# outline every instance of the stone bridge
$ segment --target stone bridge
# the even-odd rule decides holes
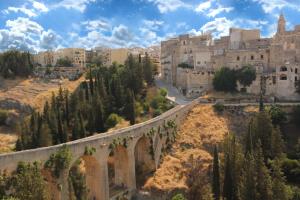
[[[186,105],[179,105],[157,117],[145,122],[122,129],[100,134],[74,141],[65,144],[70,150],[72,154],[72,163],[70,167],[62,172],[54,187],[49,187],[51,191],[52,199],[57,199],[64,200],[69,199],[69,188],[68,179],[69,171],[74,163],[80,159],[84,161],[87,186],[89,190],[89,199],[100,200],[117,199],[123,195],[128,196],[134,193],[137,188],[137,178],[143,177],[136,177],[136,170],[142,167],[150,171],[154,171],[159,165],[162,151],[172,136],[170,128],[168,124],[175,124],[179,125],[191,108],[199,102],[196,100]],[[64,144],[53,146],[0,155],[0,170],[14,171],[20,161],[27,162],[33,162],[38,161],[43,164],[49,159],[50,155],[57,152]],[[97,151],[91,155],[85,155],[86,148],[93,148]],[[175,129],[176,127],[170,127]]]

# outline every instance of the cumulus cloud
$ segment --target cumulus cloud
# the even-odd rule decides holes
[[[88,31],[92,31],[96,30],[103,31],[101,30],[105,31],[110,30],[111,27],[109,23],[105,20],[100,19],[98,20],[93,20],[82,22],[82,25],[84,25]]]
[[[149,2],[153,2],[158,8],[161,13],[165,13],[174,11],[178,9],[179,8],[191,8],[192,6],[180,0],[148,0]]]
[[[153,30],[158,30],[164,25],[164,21],[158,20],[143,20],[143,26],[148,29]]]
[[[254,0],[252,1],[261,4],[263,9],[265,12],[266,13],[271,14],[275,11],[273,10],[280,10],[286,7],[287,8],[293,9],[297,11],[300,11],[300,5],[298,1],[284,0]]]
[[[95,2],[97,1],[95,0],[63,0],[57,4],[54,5],[54,9],[55,8],[63,7],[67,9],[71,9],[78,10],[80,12],[84,12],[88,4]]]
[[[232,7],[226,7],[219,3],[218,1],[214,0],[207,0],[201,3],[195,8],[195,12],[201,13],[207,16],[208,17],[214,17],[224,12],[228,13],[229,12],[235,9]]]
[[[27,18],[20,17],[14,20],[7,20],[6,22],[5,29],[0,29],[0,51],[11,49],[17,49],[27,51],[36,51],[43,50],[51,48],[55,48],[58,43],[59,36],[55,32],[51,30],[46,30],[38,23]]]
[[[245,19],[241,18],[232,20],[226,18],[226,17],[222,17],[220,18],[216,18],[213,20],[208,22],[201,27],[199,31],[195,30],[192,30],[189,32],[198,35],[202,33],[203,32],[207,32],[212,33],[212,35],[216,38],[229,35],[229,29],[233,27],[236,27],[248,29],[261,29],[268,26],[268,22],[263,20],[255,20]]]
[[[12,13],[10,12],[18,13],[22,13],[28,16],[29,17],[35,17],[39,15],[40,13],[44,13],[49,11],[49,10],[45,5],[45,4],[32,0],[30,0],[31,4],[26,3],[24,4],[20,7],[9,7],[6,9],[2,11],[2,13],[7,14]]]

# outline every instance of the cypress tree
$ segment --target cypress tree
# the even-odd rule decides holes
[[[39,145],[39,147],[45,147],[50,146],[54,143],[52,143],[52,139],[50,129],[47,123],[42,123],[40,130]]]
[[[217,147],[215,144],[214,151],[213,168],[213,182],[212,189],[214,197],[215,200],[219,200],[220,198],[220,179],[219,164],[219,160]]]
[[[272,184],[268,169],[265,165],[264,159],[261,147],[261,145],[260,141],[258,141],[256,149],[255,159],[256,171],[256,181],[257,187],[256,185],[257,191],[257,195],[256,199],[259,200],[272,200]]]
[[[97,96],[99,95],[95,95],[96,97],[94,101],[95,101],[94,103],[95,121],[94,120],[95,125],[94,125],[96,133],[97,132],[103,132],[105,129],[105,122],[104,118],[103,109],[102,103],[99,97]]]
[[[75,115],[73,127],[72,132],[72,140],[76,140],[79,139],[80,135],[79,137],[80,126],[79,122],[78,117],[79,116]]]
[[[135,124],[135,101],[134,96],[132,91],[128,90],[127,93],[127,98],[125,110],[125,115],[128,120],[129,120],[131,125]]]
[[[146,54],[144,62],[143,72],[144,74],[144,78],[148,85],[152,85],[153,83],[153,66],[147,53]]]
[[[91,136],[92,135],[93,135],[95,131],[95,122],[94,109],[90,109],[88,117],[88,121],[87,128]]]
[[[69,91],[67,90],[65,90],[64,94],[65,92],[65,119],[67,123],[68,127],[70,124],[70,120],[69,105]]]
[[[82,115],[80,111],[79,112],[78,114],[79,118],[79,134],[80,138],[82,138],[86,137],[86,132],[84,123]]]
[[[280,167],[280,162],[277,158],[272,164],[272,177],[273,183],[272,187],[273,193],[273,200],[288,200],[288,194],[285,177],[284,177]]]
[[[225,162],[224,180],[223,191],[223,198],[226,200],[233,200],[234,198],[234,194],[233,188],[234,184],[233,183],[233,179],[231,171],[231,163],[229,155],[226,155]]]
[[[62,121],[60,111],[58,114],[57,121],[58,137],[59,138],[58,143],[63,143],[65,137],[64,136],[63,123]]]
[[[241,189],[242,199],[245,200],[254,200],[257,198],[256,187],[256,180],[255,163],[254,158],[252,153],[247,153],[245,159],[244,165],[242,173],[242,182]]]
[[[93,97],[94,94],[94,84],[93,80],[91,66],[90,68],[90,73],[89,80],[89,84],[90,92]]]

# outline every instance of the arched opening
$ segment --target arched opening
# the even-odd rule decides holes
[[[113,197],[128,188],[129,179],[129,175],[128,173],[129,169],[128,156],[127,151],[125,147],[121,145],[118,145],[110,152],[108,160],[108,169],[109,187],[109,191],[110,197]]]
[[[135,156],[135,160],[136,180],[136,184],[138,189],[142,187],[145,183],[149,176],[153,175],[152,174],[155,170],[154,151],[149,139],[147,139],[144,135],[143,137],[139,139],[135,147],[135,153],[134,151]]]
[[[100,200],[103,196],[105,194],[101,194],[102,189],[100,188],[105,187],[102,183],[101,179],[105,178],[101,176],[101,168],[99,163],[96,159],[95,157],[88,155],[84,155],[76,161],[74,162],[69,171],[69,189],[70,199],[79,200],[79,199],[83,199]]]
[[[280,69],[281,72],[283,72],[287,71],[287,67],[285,66],[281,66]]]

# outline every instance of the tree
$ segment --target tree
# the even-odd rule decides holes
[[[287,200],[289,199],[288,194],[287,187],[285,183],[286,182],[280,167],[280,161],[278,160],[274,160],[276,161],[272,162],[272,166],[271,164],[272,170],[273,186],[272,188],[274,196],[273,195],[273,200]]]
[[[232,92],[236,90],[236,86],[237,79],[235,70],[230,69],[226,67],[222,67],[220,70],[215,73],[213,80],[213,85],[215,90],[219,91]]]
[[[127,97],[125,109],[125,115],[128,120],[129,120],[131,125],[135,124],[135,101],[134,96],[132,91],[128,90],[127,93]]]
[[[80,132],[80,126],[79,122],[78,117],[79,116],[75,115],[73,127],[72,132],[72,140],[76,140],[79,139],[80,135],[79,130]]]
[[[14,197],[18,199],[35,200],[44,200],[49,199],[49,194],[47,190],[45,182],[41,173],[41,169],[39,165],[37,163],[29,164],[27,164],[22,162],[18,164],[16,171],[15,171],[10,179],[10,183],[9,188],[14,191],[13,196]]]
[[[188,162],[190,166],[187,172],[187,176],[188,194],[188,199],[191,200],[213,200],[213,196],[211,190],[211,185],[208,178],[208,173],[207,169],[204,168],[203,163],[199,160],[195,159],[191,156],[188,161]]]
[[[152,62],[151,62],[149,57],[147,53],[146,54],[144,60],[143,66],[144,78],[148,85],[152,85],[153,83],[153,66]]]
[[[243,66],[242,68],[237,71],[237,79],[244,87],[249,86],[253,83],[252,82],[256,79],[256,71],[254,67],[252,66]]]
[[[233,177],[231,171],[231,163],[229,155],[226,155],[225,160],[225,167],[224,176],[223,193],[223,198],[225,198],[227,200],[233,200],[234,198],[234,193],[233,189],[234,185],[233,180],[234,182]]]
[[[59,58],[56,63],[56,66],[61,67],[72,67],[73,65],[71,61],[68,57],[64,57],[66,58]]]
[[[49,127],[48,123],[44,122],[43,121],[40,129],[40,134],[38,144],[39,147],[45,147],[50,146],[54,143],[52,143],[51,131]]]
[[[247,153],[245,157],[245,160],[242,173],[242,181],[243,179],[241,186],[241,195],[243,200],[253,200],[257,198],[256,184],[256,180],[255,163],[254,157],[252,153]]]
[[[214,197],[215,200],[219,200],[220,198],[220,177],[219,166],[219,162],[218,151],[217,146],[214,147],[214,151],[213,168],[213,180],[212,189]]]
[[[270,110],[269,108],[269,113],[271,117],[273,125],[277,125],[281,126],[284,122],[286,122],[287,119],[286,114],[281,108],[275,105],[271,105]]]
[[[256,199],[261,200],[271,200],[273,199],[272,190],[272,184],[271,177],[270,177],[268,169],[265,164],[263,155],[261,147],[260,140],[257,144],[255,156],[256,177],[256,181],[257,195]]]

